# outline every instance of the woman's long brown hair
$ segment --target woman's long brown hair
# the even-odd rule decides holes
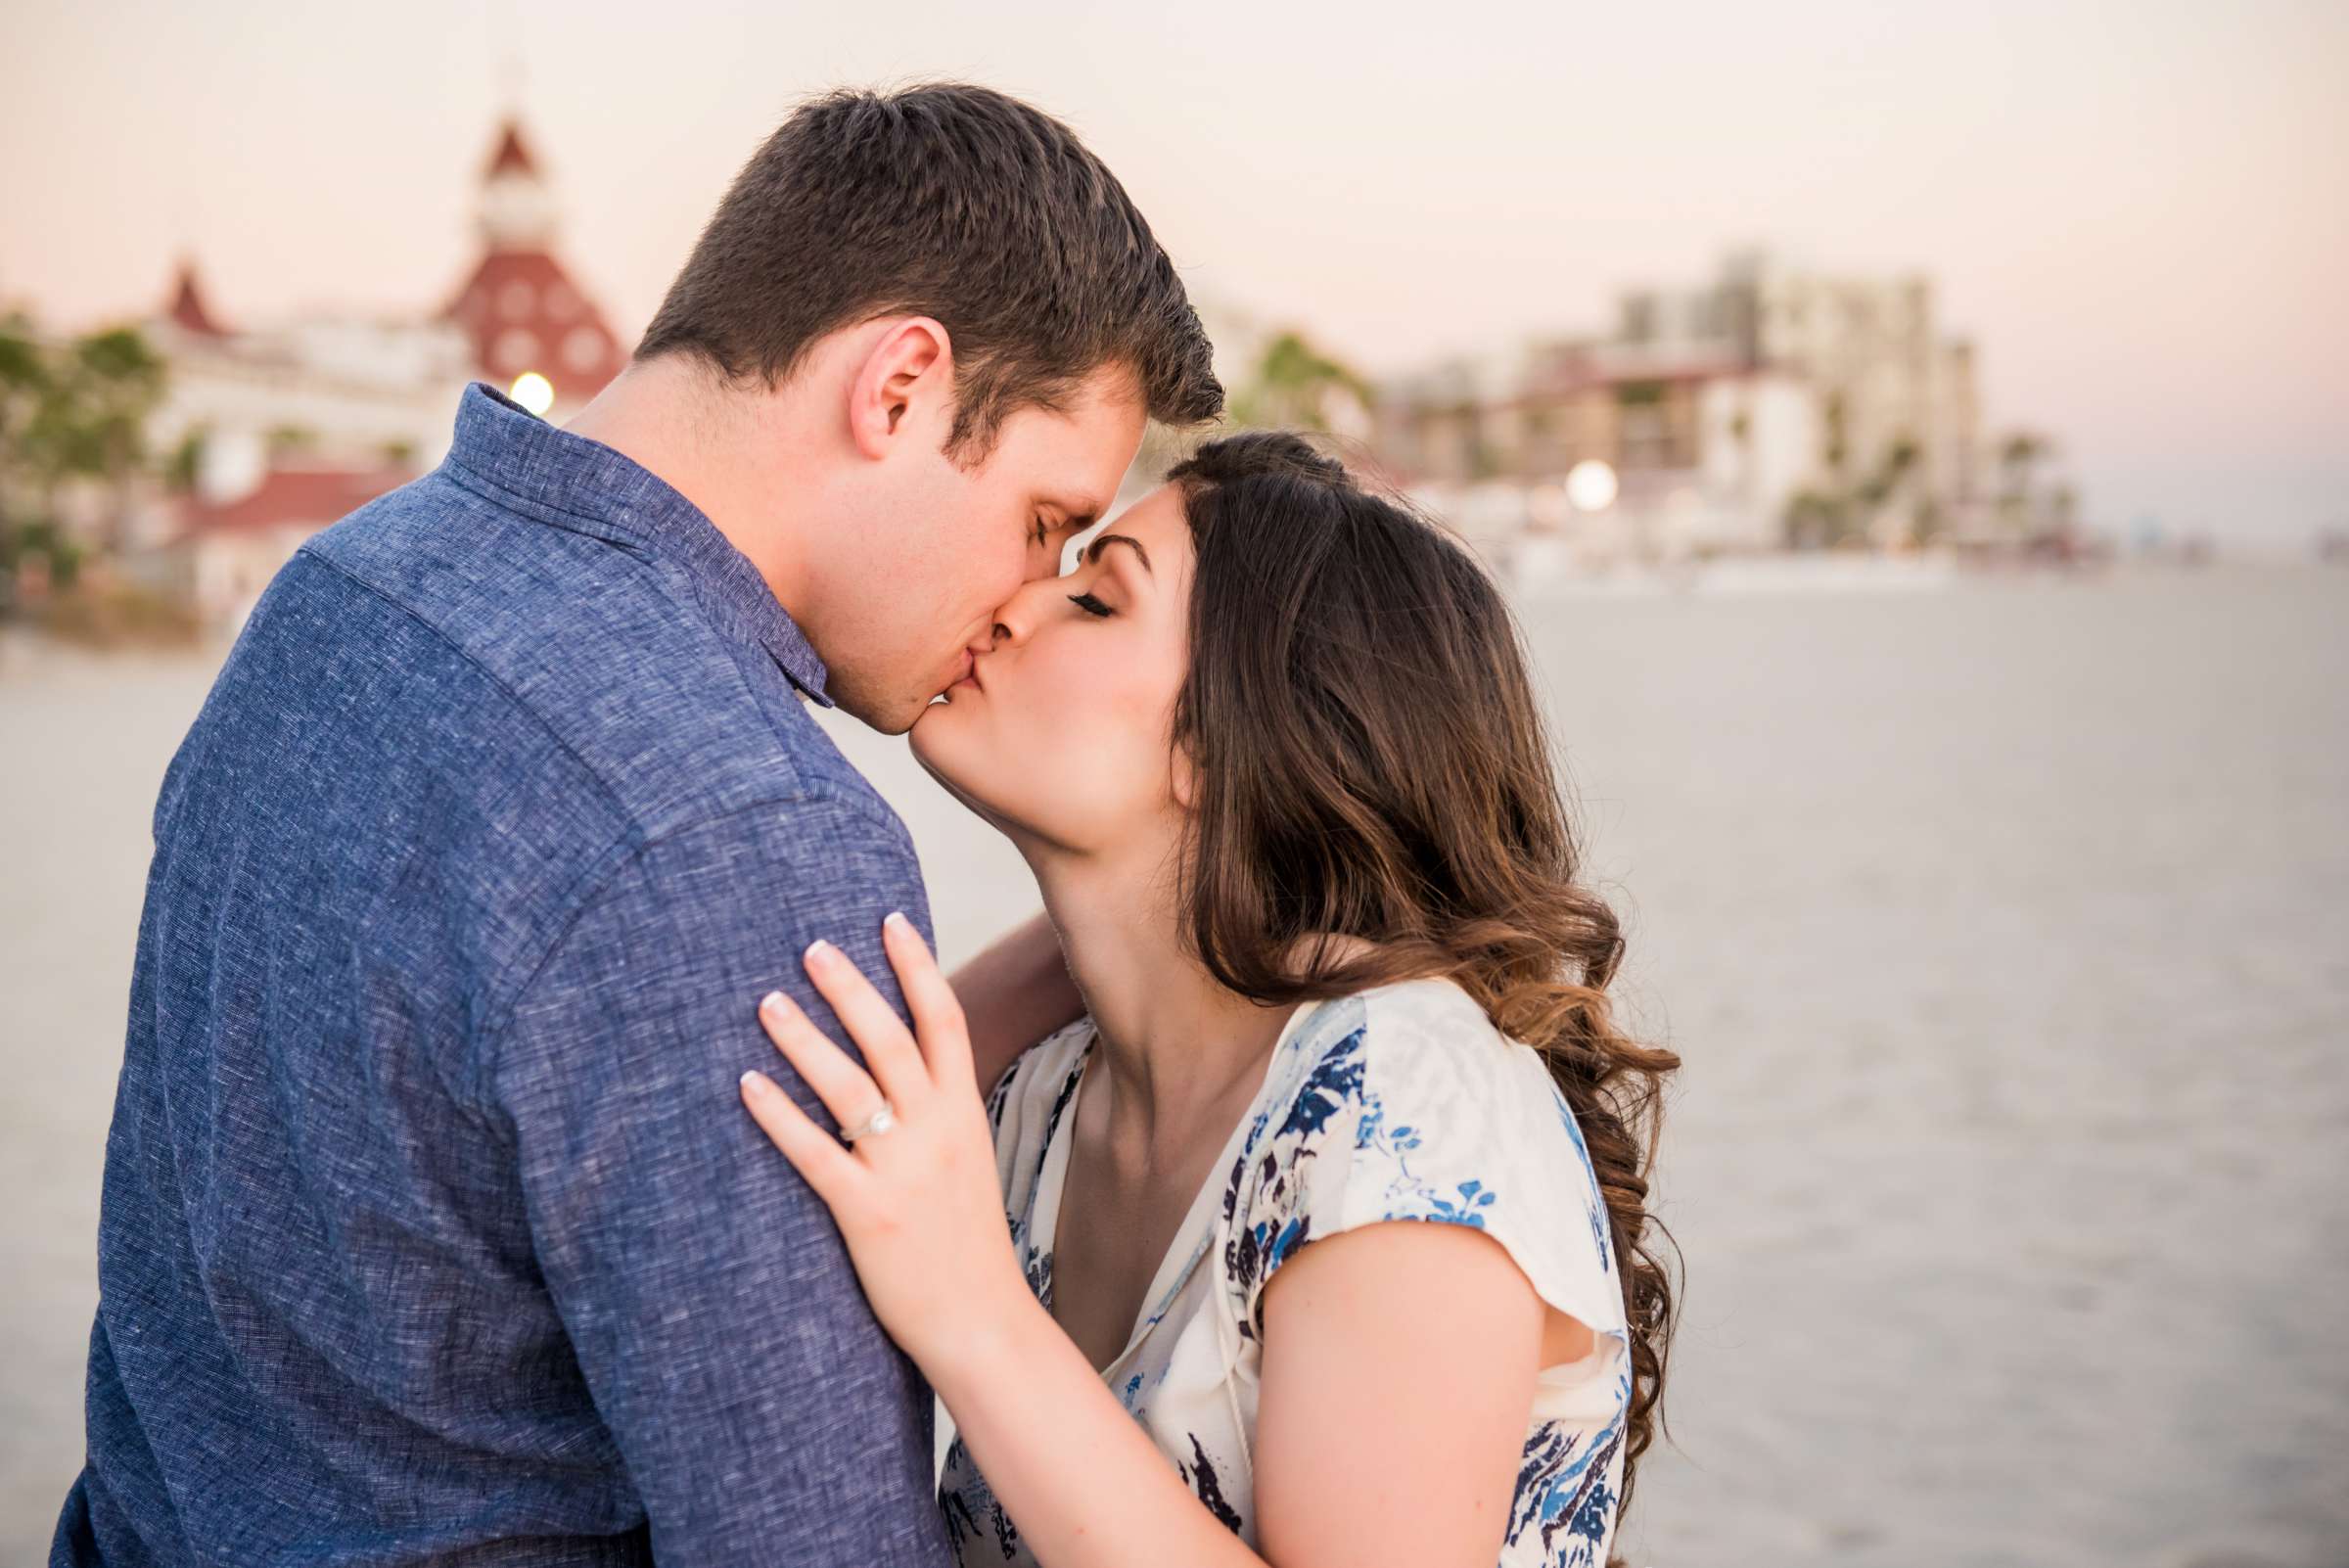
[[[1607,1207],[1628,1319],[1633,1381],[1619,1519],[1658,1416],[1674,1315],[1674,1289],[1644,1208],[1673,1051],[1633,1041],[1614,1027],[1606,992],[1626,943],[1608,903],[1577,882],[1579,851],[1560,793],[1521,634],[1506,603],[1470,552],[1432,522],[1357,484],[1340,465],[1293,435],[1255,432],[1209,443],[1174,468],[1196,545],[1189,674],[1176,702],[1174,739],[1195,765],[1198,788],[1178,881],[1194,954],[1221,985],[1269,1005],[1337,996],[1404,978],[1449,976],[1482,1005],[1497,1030],[1540,1050],[1578,1121]],[[1322,934],[1364,939],[1337,953]]]

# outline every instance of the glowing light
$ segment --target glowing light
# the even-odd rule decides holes
[[[1617,497],[1619,486],[1615,471],[1605,462],[1593,458],[1577,463],[1570,471],[1566,480],[1567,497],[1577,509],[1589,512],[1601,511],[1611,505]]]
[[[552,406],[555,394],[550,381],[540,373],[530,371],[519,375],[513,383],[509,394],[513,400],[536,416],[543,417]]]

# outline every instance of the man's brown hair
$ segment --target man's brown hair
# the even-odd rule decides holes
[[[733,380],[779,385],[825,334],[878,316],[912,312],[937,318],[952,338],[957,411],[946,448],[959,459],[984,457],[1005,416],[1023,406],[1058,407],[1082,381],[1104,365],[1124,365],[1136,375],[1149,417],[1179,427],[1213,419],[1222,407],[1208,339],[1174,266],[1117,180],[1064,124],[1010,97],[980,86],[933,83],[893,93],[837,90],[798,108],[739,172],[634,352],[637,359],[677,352],[697,354]]]

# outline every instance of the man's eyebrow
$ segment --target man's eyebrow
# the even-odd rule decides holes
[[[1087,564],[1097,564],[1105,545],[1114,542],[1129,545],[1140,560],[1146,572],[1154,575],[1146,550],[1139,541],[1128,535],[1105,532],[1095,537],[1085,550],[1084,557]]]

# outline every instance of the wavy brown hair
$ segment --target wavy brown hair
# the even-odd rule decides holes
[[[1188,945],[1219,984],[1269,1005],[1342,995],[1400,979],[1448,976],[1478,1001],[1498,1030],[1541,1052],[1580,1125],[1607,1208],[1627,1312],[1633,1377],[1621,1505],[1657,1421],[1674,1317],[1674,1288],[1645,1205],[1673,1051],[1634,1041],[1614,1026],[1607,992],[1626,945],[1609,904],[1577,881],[1579,856],[1516,621],[1483,568],[1451,534],[1399,502],[1363,489],[1335,462],[1293,435],[1255,432],[1212,442],[1173,468],[1196,545],[1189,673],[1176,701],[1173,737],[1196,766],[1198,789],[1178,877]],[[1362,939],[1339,952],[1328,934]]]

